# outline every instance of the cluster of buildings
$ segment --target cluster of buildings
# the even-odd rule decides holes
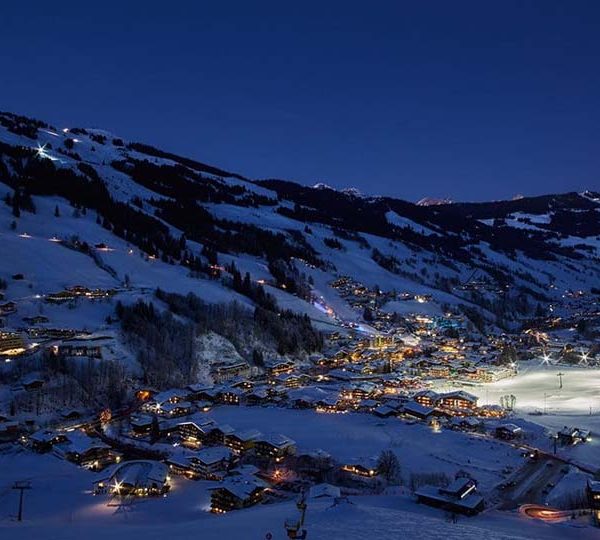
[[[52,452],[56,456],[91,470],[101,470],[111,464],[120,462],[122,457],[121,453],[117,451],[97,437],[92,437],[81,430],[73,429],[68,431],[64,430],[39,430],[28,437],[26,441],[35,452],[42,453]]]
[[[356,309],[369,309],[377,334],[368,338],[359,335],[332,333],[324,354],[310,356],[303,363],[284,358],[269,358],[260,369],[243,360],[211,362],[210,372],[214,385],[197,384],[165,390],[142,388],[137,393],[137,403],[126,411],[119,411],[120,433],[108,434],[95,419],[73,429],[39,430],[25,439],[35,452],[50,452],[79,466],[102,471],[93,492],[121,497],[140,497],[164,495],[171,489],[171,475],[217,483],[211,490],[211,510],[216,514],[247,507],[265,500],[273,487],[295,490],[324,481],[350,482],[354,485],[373,485],[382,477],[376,457],[367,457],[338,463],[323,450],[302,451],[290,437],[280,433],[263,433],[256,429],[238,429],[215,421],[208,413],[217,406],[274,406],[313,410],[325,414],[359,413],[426,423],[433,428],[487,432],[495,438],[510,441],[523,437],[523,428],[502,420],[509,412],[499,405],[480,405],[476,396],[463,389],[471,385],[498,381],[516,375],[516,363],[498,361],[505,342],[502,338],[477,341],[465,340],[463,317],[450,313],[438,316],[416,314],[403,316],[401,321],[381,308],[390,300],[430,302],[428,295],[388,293],[367,287],[345,276],[330,284]],[[20,332],[0,331],[0,354],[17,355],[25,352],[31,339],[44,340],[57,357],[104,359],[115,356],[115,336],[48,328],[49,319],[41,315],[22,319],[30,327]],[[484,508],[474,480],[460,477],[446,486],[421,486],[415,493],[419,502],[470,516]],[[111,297],[116,291],[75,286],[44,297],[50,303],[71,302],[80,298],[95,300]],[[589,432],[576,428],[565,428],[556,435],[563,445],[589,440]],[[529,349],[540,346],[539,336],[529,332],[526,337]],[[0,419],[0,436],[14,428],[8,418]],[[16,305],[0,304],[0,314],[16,312]],[[461,388],[438,393],[433,388]]]
[[[72,302],[79,299],[96,300],[100,300],[109,298],[115,295],[117,291],[113,289],[91,289],[87,287],[79,285],[75,285],[64,289],[64,290],[49,294],[44,297],[45,302],[57,304]]]
[[[398,297],[395,292],[383,292],[377,288],[369,287],[348,276],[342,276],[331,282],[329,285],[338,292],[339,296],[343,298],[348,302],[350,306],[356,309],[364,309],[365,307],[374,308],[382,305],[388,301],[394,300]]]

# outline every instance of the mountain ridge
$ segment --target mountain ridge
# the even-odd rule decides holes
[[[324,186],[310,187],[286,180],[249,178],[139,142],[129,142],[105,131],[77,128],[57,129],[44,122],[8,113],[0,113],[0,182],[5,185],[5,201],[19,212],[26,211],[32,197],[62,197],[76,207],[94,210],[101,227],[168,265],[178,265],[205,280],[222,280],[227,287],[232,286],[236,270],[273,285],[280,302],[300,311],[314,309],[320,296],[356,321],[362,316],[339,303],[339,294],[329,284],[345,275],[369,287],[412,292],[426,290],[440,310],[449,305],[464,311],[475,305],[486,324],[509,328],[534,315],[539,306],[551,304],[557,290],[592,287],[599,278],[597,267],[600,245],[600,194],[593,192],[553,194],[502,201],[422,205],[387,196],[372,197]],[[468,282],[475,273],[496,286],[473,288]],[[505,290],[501,296],[491,290]]]

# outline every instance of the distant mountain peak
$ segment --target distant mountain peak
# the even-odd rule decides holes
[[[455,202],[449,198],[440,198],[426,197],[419,200],[416,204],[418,206],[433,206],[451,204]]]
[[[359,189],[354,187],[350,187],[344,188],[340,190],[333,187],[327,184],[322,182],[318,182],[312,186],[313,189],[324,190],[336,191],[336,192],[345,194],[353,197],[357,197],[364,198],[365,196]]]

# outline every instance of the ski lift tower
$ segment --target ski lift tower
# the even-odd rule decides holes
[[[288,538],[295,540],[303,540],[307,538],[307,531],[303,528],[307,506],[306,499],[306,491],[303,491],[296,505],[300,514],[298,518],[294,518],[294,517],[286,519],[284,525],[286,529]]]

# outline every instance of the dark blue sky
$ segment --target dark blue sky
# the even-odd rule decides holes
[[[430,195],[465,200],[513,197],[515,193],[531,194],[600,188],[600,1],[461,1],[383,2],[321,1],[113,2],[98,0],[94,2],[22,2],[2,5],[0,39],[0,109],[36,116],[56,124],[103,127],[129,139],[143,141],[254,177],[279,177],[310,184],[321,180],[337,187],[355,186],[367,193],[392,195],[411,200]]]

